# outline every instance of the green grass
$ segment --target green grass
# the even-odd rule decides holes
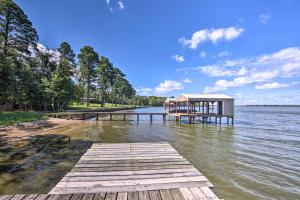
[[[117,108],[128,107],[128,105],[113,104],[109,103],[105,103],[104,107],[101,107],[101,104],[91,103],[90,104],[88,108],[85,102],[82,106],[81,104],[79,105],[76,103],[72,103],[68,105],[67,109],[70,110],[74,110],[87,109],[91,109],[108,108]]]
[[[35,112],[15,111],[11,111],[13,112],[0,112],[0,126],[5,126],[12,125],[18,123],[34,121],[43,119],[47,118],[41,113]]]

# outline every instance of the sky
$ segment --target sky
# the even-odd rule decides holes
[[[69,42],[76,53],[85,45],[90,45],[102,56],[108,57],[114,65],[122,70],[140,95],[176,96],[182,93],[219,93],[234,96],[236,104],[300,104],[300,28],[299,24],[300,14],[300,0],[149,0],[43,0],[16,0],[15,2],[22,8],[32,22],[38,33],[40,46],[48,49],[55,54],[55,50],[61,42],[65,41]]]

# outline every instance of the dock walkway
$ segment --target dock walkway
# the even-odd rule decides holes
[[[210,189],[212,185],[205,176],[204,176],[175,150],[169,143],[131,143],[105,144],[95,143],[81,158],[71,171],[65,175],[59,183],[51,190],[49,194],[104,193],[115,196],[129,197],[131,195],[146,196],[140,199],[156,199],[156,195],[161,196],[157,199],[218,199],[214,193]]]

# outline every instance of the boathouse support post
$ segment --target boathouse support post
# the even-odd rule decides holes
[[[127,120],[126,119],[126,114],[123,114],[123,121]]]
[[[98,121],[99,116],[100,115],[96,114],[96,121]]]
[[[139,114],[137,114],[137,121],[139,121]]]
[[[153,118],[151,113],[150,116],[150,120],[152,123]]]
[[[112,114],[110,114],[110,122],[112,119]]]

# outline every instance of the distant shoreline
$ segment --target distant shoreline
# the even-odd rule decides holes
[[[251,107],[300,107],[300,105],[236,105],[236,106]]]

